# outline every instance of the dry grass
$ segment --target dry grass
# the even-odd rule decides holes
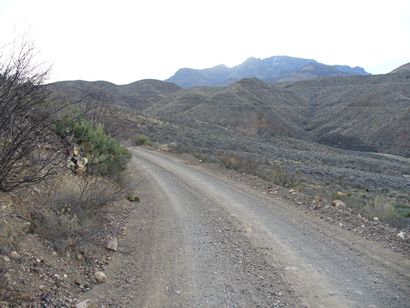
[[[105,232],[104,224],[105,218],[104,212],[109,205],[123,197],[122,189],[106,179],[97,177],[87,177],[65,176],[51,188],[48,194],[40,200],[39,206],[33,210],[31,216],[34,226],[34,232],[38,234],[42,238],[50,242],[57,251],[62,252],[71,249],[75,249],[82,243],[92,239]]]

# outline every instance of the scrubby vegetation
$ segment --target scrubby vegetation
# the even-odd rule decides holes
[[[150,145],[151,143],[150,139],[147,136],[143,135],[137,135],[134,140],[134,144],[138,146],[146,145]]]
[[[50,104],[48,91],[42,85],[48,71],[40,71],[32,62],[33,46],[24,43],[19,53],[7,61],[0,55],[0,59],[4,61],[0,62],[0,191],[11,191],[20,187],[26,187],[45,180],[55,173],[55,167],[59,160],[59,145],[50,129],[50,119],[55,110]]]
[[[379,220],[394,226],[400,227],[408,225],[408,219],[410,211],[410,207],[405,205],[404,203],[398,203],[393,199],[388,197],[387,193],[378,192],[358,191],[356,192],[334,192],[328,195],[323,194],[325,199],[332,200],[341,200],[348,206],[357,210],[363,214],[371,218],[377,217]]]
[[[14,57],[8,60],[0,56],[0,253],[4,258],[0,264],[0,306],[25,306],[29,302],[35,306],[60,306],[61,303],[51,305],[48,298],[39,298],[39,294],[54,294],[59,291],[45,286],[40,290],[36,288],[37,284],[30,279],[47,278],[47,271],[44,267],[39,268],[19,285],[21,281],[20,276],[27,274],[27,269],[32,267],[31,261],[35,254],[31,251],[33,247],[40,252],[41,257],[59,258],[65,267],[74,256],[77,262],[84,259],[99,257],[94,253],[99,249],[99,255],[106,248],[100,244],[112,233],[117,234],[121,231],[113,229],[113,223],[129,205],[125,197],[126,192],[120,184],[122,175],[131,156],[127,149],[111,136],[118,130],[106,104],[99,104],[98,97],[77,100],[74,108],[73,102],[67,103],[62,97],[53,97],[43,84],[48,71],[42,71],[32,62],[33,50],[31,45],[23,44],[21,51]],[[16,262],[9,262],[8,256],[20,254],[24,254],[24,258]],[[51,285],[55,284],[56,277],[53,272],[50,277]],[[80,270],[93,270],[83,262]],[[35,266],[43,263],[35,260]],[[134,194],[132,201],[138,201]],[[115,211],[114,204],[120,209]]]
[[[61,253],[71,250],[78,250],[84,244],[105,232],[99,225],[108,219],[104,215],[107,210],[107,206],[112,204],[123,197],[122,189],[117,185],[107,179],[91,176],[86,177],[70,176],[60,177],[58,182],[48,188],[48,194],[41,197],[38,203],[31,212],[31,218],[34,227],[32,231],[52,244],[54,249]]]
[[[114,175],[124,170],[126,165],[132,155],[113,138],[105,134],[102,124],[94,124],[90,121],[86,119],[78,112],[71,116],[66,116],[56,121],[54,126],[58,135],[74,144],[78,144],[87,162],[87,175],[105,176]]]
[[[265,180],[273,183],[280,186],[288,188],[295,187],[300,184],[301,180],[301,176],[298,172],[294,172],[290,171],[279,165],[269,166],[271,165],[263,165],[259,164],[255,159],[249,158],[245,158],[226,154],[219,157],[220,161],[226,168],[253,175],[255,175]]]

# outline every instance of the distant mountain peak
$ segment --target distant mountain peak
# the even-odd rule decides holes
[[[318,78],[342,76],[369,75],[362,67],[352,67],[345,65],[328,65],[320,63],[313,59],[307,59],[281,55],[262,59],[250,57],[240,64],[230,68],[222,64],[206,69],[196,69],[186,68],[178,70],[173,76],[166,80],[185,88],[196,86],[226,86],[244,78],[256,78],[268,83],[296,81]]]

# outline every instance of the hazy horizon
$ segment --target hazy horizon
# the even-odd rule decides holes
[[[0,23],[1,47],[25,35],[35,43],[39,58],[52,66],[49,82],[64,80],[104,80],[119,84],[124,84],[143,79],[168,79],[179,69],[187,67],[201,69],[223,64],[230,67],[240,64],[249,57],[264,58],[281,55],[313,59],[324,64],[358,66],[373,74],[387,73],[397,67],[410,61],[410,31],[410,2],[398,0],[386,1],[267,1],[263,0],[245,1],[197,1],[179,0],[171,2],[163,0],[119,1],[74,1],[64,3],[48,0],[33,1],[23,0],[0,0]]]

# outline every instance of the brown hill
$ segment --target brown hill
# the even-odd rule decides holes
[[[201,87],[188,89],[175,94],[145,110],[145,114],[167,120],[176,121],[181,124],[186,125],[193,121],[205,123],[211,127],[219,126],[248,136],[269,135],[297,136],[302,134],[301,128],[304,121],[303,112],[306,102],[297,97],[289,91],[275,88],[257,79],[244,79],[228,87],[218,88],[211,88]]]
[[[245,79],[228,87],[216,88],[195,88],[179,91],[145,110],[145,114],[184,125],[190,125],[194,122],[206,124],[210,127],[220,126],[234,132],[248,136],[287,136],[353,150],[386,152],[410,157],[410,125],[408,120],[410,112],[410,81],[405,74],[386,74],[388,75],[328,78],[304,81],[288,84],[268,85],[256,79]]]
[[[410,107],[409,80],[406,74],[397,73],[377,76],[325,78],[294,83],[267,84],[255,79],[244,79],[228,87],[200,87],[183,89],[167,84],[148,82],[150,91],[142,93],[128,92],[129,88],[103,83],[104,93],[112,92],[116,123],[120,123],[120,136],[124,139],[131,138],[143,133],[156,142],[174,145],[178,151],[192,151],[204,153],[212,160],[227,154],[241,157],[258,164],[264,171],[278,164],[287,170],[300,173],[301,178],[318,189],[323,185],[332,185],[324,191],[341,191],[347,187],[357,190],[378,190],[395,191],[399,194],[410,189],[410,166],[408,158],[367,152],[376,151],[410,157],[409,128]],[[64,83],[59,88],[73,90],[72,84],[65,88]],[[96,90],[101,83],[93,83],[92,89]],[[124,100],[124,96],[134,98],[131,102]],[[147,97],[144,105],[140,100]]]
[[[410,62],[408,63],[407,63],[393,70],[391,73],[401,73],[405,72],[409,73],[410,71]]]
[[[75,81],[64,81],[53,83],[48,85],[49,89],[65,97],[69,100],[77,100],[85,97],[93,99],[104,99],[114,104],[131,107],[135,110],[141,111],[149,107],[154,103],[180,90],[181,88],[174,84],[157,80],[147,79],[123,85],[118,85],[104,81],[99,81],[91,82],[79,80]]]

